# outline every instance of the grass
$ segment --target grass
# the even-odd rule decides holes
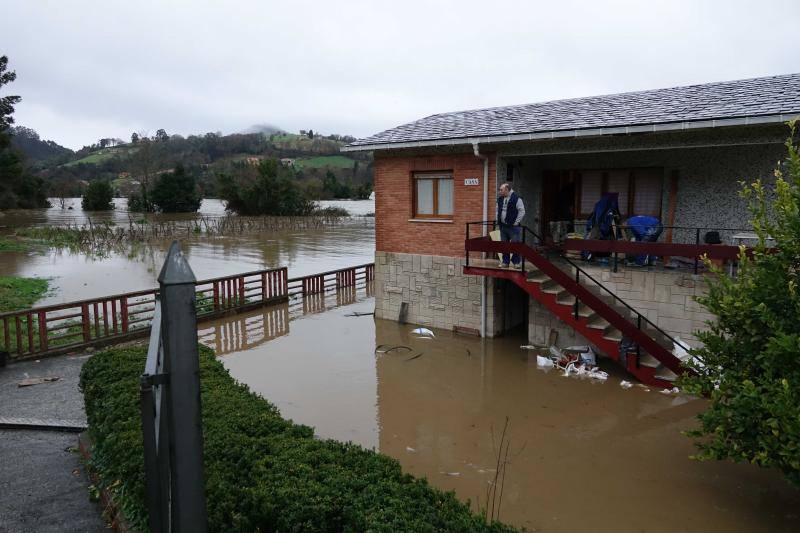
[[[310,158],[303,158],[295,160],[295,166],[300,169],[311,168],[346,168],[351,169],[354,164],[354,160],[345,156],[337,155],[333,155],[329,156],[322,156]]]
[[[454,495],[431,487],[426,481],[404,473],[396,460],[353,444],[315,438],[311,428],[284,420],[276,407],[233,379],[209,349],[200,346],[200,372],[204,454],[204,473],[209,531],[511,531],[509,527],[497,522],[486,524],[485,516],[474,513]],[[101,487],[110,490],[130,525],[136,530],[145,531],[147,518],[144,497],[143,451],[139,399],[139,380],[146,358],[146,347],[125,347],[98,353],[84,364],[80,382],[94,446],[90,466],[98,473]]]
[[[33,306],[40,298],[46,294],[49,288],[49,282],[47,279],[33,278],[25,278],[5,276],[0,276],[0,312],[6,312],[29,308]]]
[[[12,239],[5,237],[0,237],[0,253],[5,252],[23,252],[28,251],[30,247],[29,247],[27,243],[18,240]]]
[[[113,158],[129,150],[127,146],[119,146],[117,147],[112,147],[100,149],[80,159],[66,163],[63,166],[67,167],[74,166],[81,164],[97,164]]]

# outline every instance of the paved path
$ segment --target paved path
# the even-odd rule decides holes
[[[89,483],[77,452],[77,435],[72,433],[32,430],[0,430],[0,532],[106,532],[99,505],[90,501],[88,489]],[[0,370],[0,418],[8,420],[30,419],[67,422],[73,425],[85,425],[82,396],[78,388],[80,368],[87,357],[60,357],[10,364]],[[25,378],[58,376],[60,380],[19,388],[16,384]]]

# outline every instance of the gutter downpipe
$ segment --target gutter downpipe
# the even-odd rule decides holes
[[[481,154],[479,148],[478,142],[473,142],[472,145],[475,157],[482,159],[484,164],[483,175],[483,190],[482,221],[486,222],[488,214],[488,188],[489,160],[488,156]],[[482,339],[486,337],[487,284],[486,276],[482,276],[481,305],[481,312],[480,331]],[[482,236],[487,236],[487,226],[482,223]]]

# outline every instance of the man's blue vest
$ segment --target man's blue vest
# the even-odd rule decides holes
[[[518,213],[517,207],[518,195],[512,191],[508,201],[505,220],[501,220],[502,211],[502,207],[504,199],[502,195],[498,197],[497,204],[497,219],[500,225],[505,225],[512,226],[516,220]]]

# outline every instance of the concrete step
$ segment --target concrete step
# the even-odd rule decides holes
[[[542,283],[550,280],[549,276],[538,270],[528,271],[526,278],[528,282]]]
[[[661,379],[672,382],[673,382],[679,377],[673,372],[662,365],[659,370],[655,373],[655,377]]]
[[[598,316],[595,320],[589,322],[587,325],[588,328],[593,329],[601,330],[605,331],[610,325],[608,321],[603,318]]]
[[[644,353],[640,356],[639,363],[640,365],[652,368],[657,368],[661,366],[661,362],[649,353]]]
[[[622,340],[622,335],[620,331],[616,329],[609,325],[603,332],[603,339],[619,342]]]
[[[541,284],[541,288],[542,292],[549,294],[557,294],[564,290],[559,284],[554,281],[550,280]]]

